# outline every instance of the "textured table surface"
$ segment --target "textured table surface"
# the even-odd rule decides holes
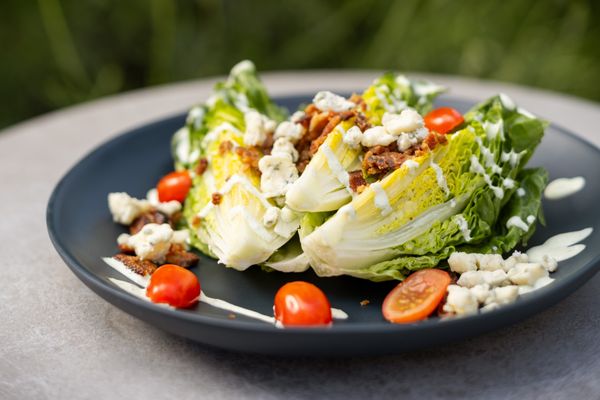
[[[341,359],[289,359],[240,354],[209,348],[165,333],[131,317],[100,299],[75,278],[52,248],[45,227],[45,206],[52,188],[69,167],[97,145],[127,129],[184,110],[207,95],[214,81],[204,80],[137,91],[48,114],[13,127],[0,134],[0,176],[1,194],[0,253],[3,262],[0,283],[0,399],[126,399],[329,398],[436,398],[600,399],[600,279],[598,275],[563,302],[520,324],[450,346],[395,356]],[[571,130],[600,146],[600,106],[567,96],[503,84],[440,76],[429,77],[449,86],[454,94],[476,101],[503,90],[524,107]],[[318,89],[345,91],[366,86],[377,74],[373,72],[318,72],[265,74],[265,80],[272,94],[313,93]]]

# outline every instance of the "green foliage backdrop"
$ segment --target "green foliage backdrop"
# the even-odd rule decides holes
[[[37,0],[3,0],[0,16],[0,41],[3,51],[0,66],[0,88],[3,99],[0,115],[0,128],[40,113],[102,96],[140,87],[225,73],[231,65],[243,58],[253,59],[261,70],[313,68],[377,68],[457,74],[508,81],[561,91],[600,101],[600,2],[555,0],[456,1],[448,0],[417,1],[301,0],[280,1],[208,0]]]

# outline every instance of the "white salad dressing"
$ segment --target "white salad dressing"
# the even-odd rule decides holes
[[[547,186],[544,191],[544,196],[549,199],[553,199],[554,200],[563,198],[571,195],[579,191],[584,188],[585,184],[585,178],[580,176],[572,178],[562,178],[556,179],[550,182]]]
[[[463,215],[464,214],[459,214],[454,217],[454,221],[458,226],[465,241],[468,242],[472,239],[470,230],[467,222]]]
[[[335,155],[330,147],[326,144],[322,144],[320,148],[325,156],[327,160],[328,167],[336,178],[345,188],[353,197],[355,194],[351,189],[349,185],[349,174],[343,167]]]
[[[377,208],[381,211],[381,216],[386,216],[392,213],[393,209],[392,209],[387,195],[380,182],[376,182],[370,185],[374,192],[374,203]]]
[[[583,244],[578,244],[590,235],[594,230],[590,227],[581,230],[569,232],[556,235],[550,238],[544,243],[541,245],[533,247],[526,251],[531,261],[537,262],[541,262],[545,255],[552,257],[557,261],[562,261],[574,257],[587,247]]]
[[[500,187],[493,185],[491,178],[486,172],[482,165],[480,163],[476,156],[472,155],[470,158],[470,170],[471,172],[479,174],[483,176],[484,180],[489,187],[497,198],[502,199],[504,196],[504,190]]]
[[[515,227],[520,229],[525,232],[529,231],[530,226],[534,221],[535,223],[535,216],[531,215],[530,215],[526,218],[527,222],[523,221],[522,217],[517,216],[513,216],[508,219],[506,225],[507,229],[510,229],[511,227]]]
[[[211,143],[216,140],[221,132],[226,131],[230,131],[234,133],[241,138],[243,136],[243,132],[242,132],[231,124],[227,122],[224,122],[216,127],[206,134],[202,141],[202,146],[207,147]]]
[[[444,177],[443,171],[439,165],[432,161],[431,162],[430,166],[434,169],[438,186],[443,190],[447,197],[450,193],[445,176]]]
[[[273,316],[269,316],[243,307],[238,306],[223,300],[207,296],[203,291],[201,291],[199,301],[201,302],[220,309],[262,321],[274,325],[278,325],[276,320]],[[145,288],[114,278],[108,278],[110,282],[111,282],[123,290],[143,300],[150,301],[146,294]],[[332,318],[335,319],[343,320],[348,318],[348,314],[342,310],[332,307],[331,310]],[[153,303],[162,306],[170,307],[169,305],[158,303]]]

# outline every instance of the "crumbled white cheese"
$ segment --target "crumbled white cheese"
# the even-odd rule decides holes
[[[288,139],[284,137],[279,137],[281,138],[276,139],[273,145],[271,152],[272,155],[281,154],[287,154],[291,156],[293,162],[297,161],[299,156],[298,152],[292,143]]]
[[[389,134],[383,126],[376,126],[366,130],[363,134],[362,139],[362,145],[366,147],[373,147],[379,145],[383,146],[387,146],[397,140],[397,137]]]
[[[486,283],[476,285],[471,288],[470,289],[471,292],[475,297],[480,304],[484,304],[487,300],[493,293],[491,290],[490,285]]]
[[[255,110],[249,110],[244,114],[245,128],[244,136],[243,137],[244,145],[249,146],[260,146],[264,144],[269,134],[275,131],[276,123],[264,115],[261,114]]]
[[[306,114],[304,111],[296,111],[291,115],[290,120],[295,123],[297,123],[301,121],[301,120],[305,118]]]
[[[461,275],[457,282],[457,285],[470,288],[479,285],[486,283],[492,287],[500,286],[507,281],[507,274],[503,269],[499,269],[492,271],[468,271],[462,274]]]
[[[285,138],[292,143],[297,143],[305,132],[305,128],[301,124],[297,124],[289,121],[284,121],[278,125],[275,131],[274,138],[277,139],[281,138]]]
[[[557,262],[551,257],[546,254],[541,263],[530,263],[527,254],[516,251],[504,261],[500,255],[494,254],[480,254],[456,252],[449,257],[448,263],[452,271],[461,274],[456,285],[465,288],[469,288],[472,294],[482,306],[481,311],[493,310],[501,305],[515,301],[519,294],[523,294],[542,287],[554,281],[549,276],[549,272],[556,270]]]
[[[424,127],[424,121],[421,115],[416,110],[409,108],[403,110],[400,114],[384,113],[382,120],[382,124],[388,133],[397,136],[402,133],[413,132],[418,130]]]
[[[153,223],[145,225],[137,234],[131,236],[128,241],[128,245],[133,248],[137,256],[143,260],[149,260],[158,263],[164,262],[165,257],[169,250],[172,243],[173,234],[173,230],[169,224],[156,224]]]
[[[327,111],[340,112],[347,111],[351,109],[357,105],[341,96],[335,94],[329,91],[322,91],[317,93],[313,99],[313,103],[319,110],[323,111]]]
[[[356,149],[360,147],[363,135],[362,131],[357,126],[353,126],[343,133],[343,142],[350,147]]]
[[[268,228],[272,227],[276,225],[280,215],[280,209],[277,207],[269,207],[266,211],[263,217],[263,225]]]
[[[509,286],[498,287],[493,289],[493,302],[500,305],[508,304],[514,302],[517,298],[519,294],[518,286],[514,285],[507,285]],[[487,304],[491,303],[488,298]]]
[[[453,313],[457,315],[468,315],[477,313],[478,307],[478,302],[476,298],[470,290],[466,288],[455,285],[448,285],[448,295],[445,303],[443,307],[444,312]]]
[[[468,271],[477,271],[477,261],[476,254],[460,252],[454,252],[449,257],[448,261],[451,271],[458,273],[464,273]]]
[[[108,194],[108,205],[114,221],[121,224],[130,225],[138,216],[152,208],[151,204],[147,201],[134,198],[123,192],[116,192]]]
[[[259,169],[261,172],[261,190],[267,198],[285,195],[289,186],[298,179],[298,171],[294,163],[291,155],[283,153],[277,153],[261,157],[259,161]]]
[[[130,236],[131,238],[131,235],[126,233],[121,233],[117,238],[117,244],[120,246],[124,246],[128,247]]]
[[[511,282],[518,285],[522,285],[533,286],[537,280],[541,278],[548,277],[548,272],[541,264],[537,263],[517,263],[512,269],[508,271],[507,275]]]
[[[178,200],[173,200],[166,202],[160,202],[158,196],[158,192],[155,187],[147,192],[147,196],[146,197],[149,203],[157,210],[165,215],[170,216],[182,209],[182,205]]]

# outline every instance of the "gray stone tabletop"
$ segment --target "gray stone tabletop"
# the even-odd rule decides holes
[[[461,399],[465,398],[506,399],[600,399],[600,276],[596,276],[563,302],[520,324],[456,344],[394,356],[335,359],[276,358],[236,353],[210,348],[157,330],[108,304],[83,285],[62,262],[49,241],[45,224],[45,205],[56,182],[79,159],[97,145],[127,129],[176,113],[205,98],[214,81],[202,80],[137,91],[88,103],[35,118],[0,133],[0,256],[0,399],[137,399],[338,398],[351,399],[378,398]],[[501,90],[514,98],[523,107],[571,130],[600,146],[600,105],[563,95],[492,82],[484,82],[444,76],[427,76],[449,86],[455,95],[478,101]],[[309,72],[264,74],[264,79],[272,94],[313,93],[318,89],[346,91],[368,85],[377,72]]]

